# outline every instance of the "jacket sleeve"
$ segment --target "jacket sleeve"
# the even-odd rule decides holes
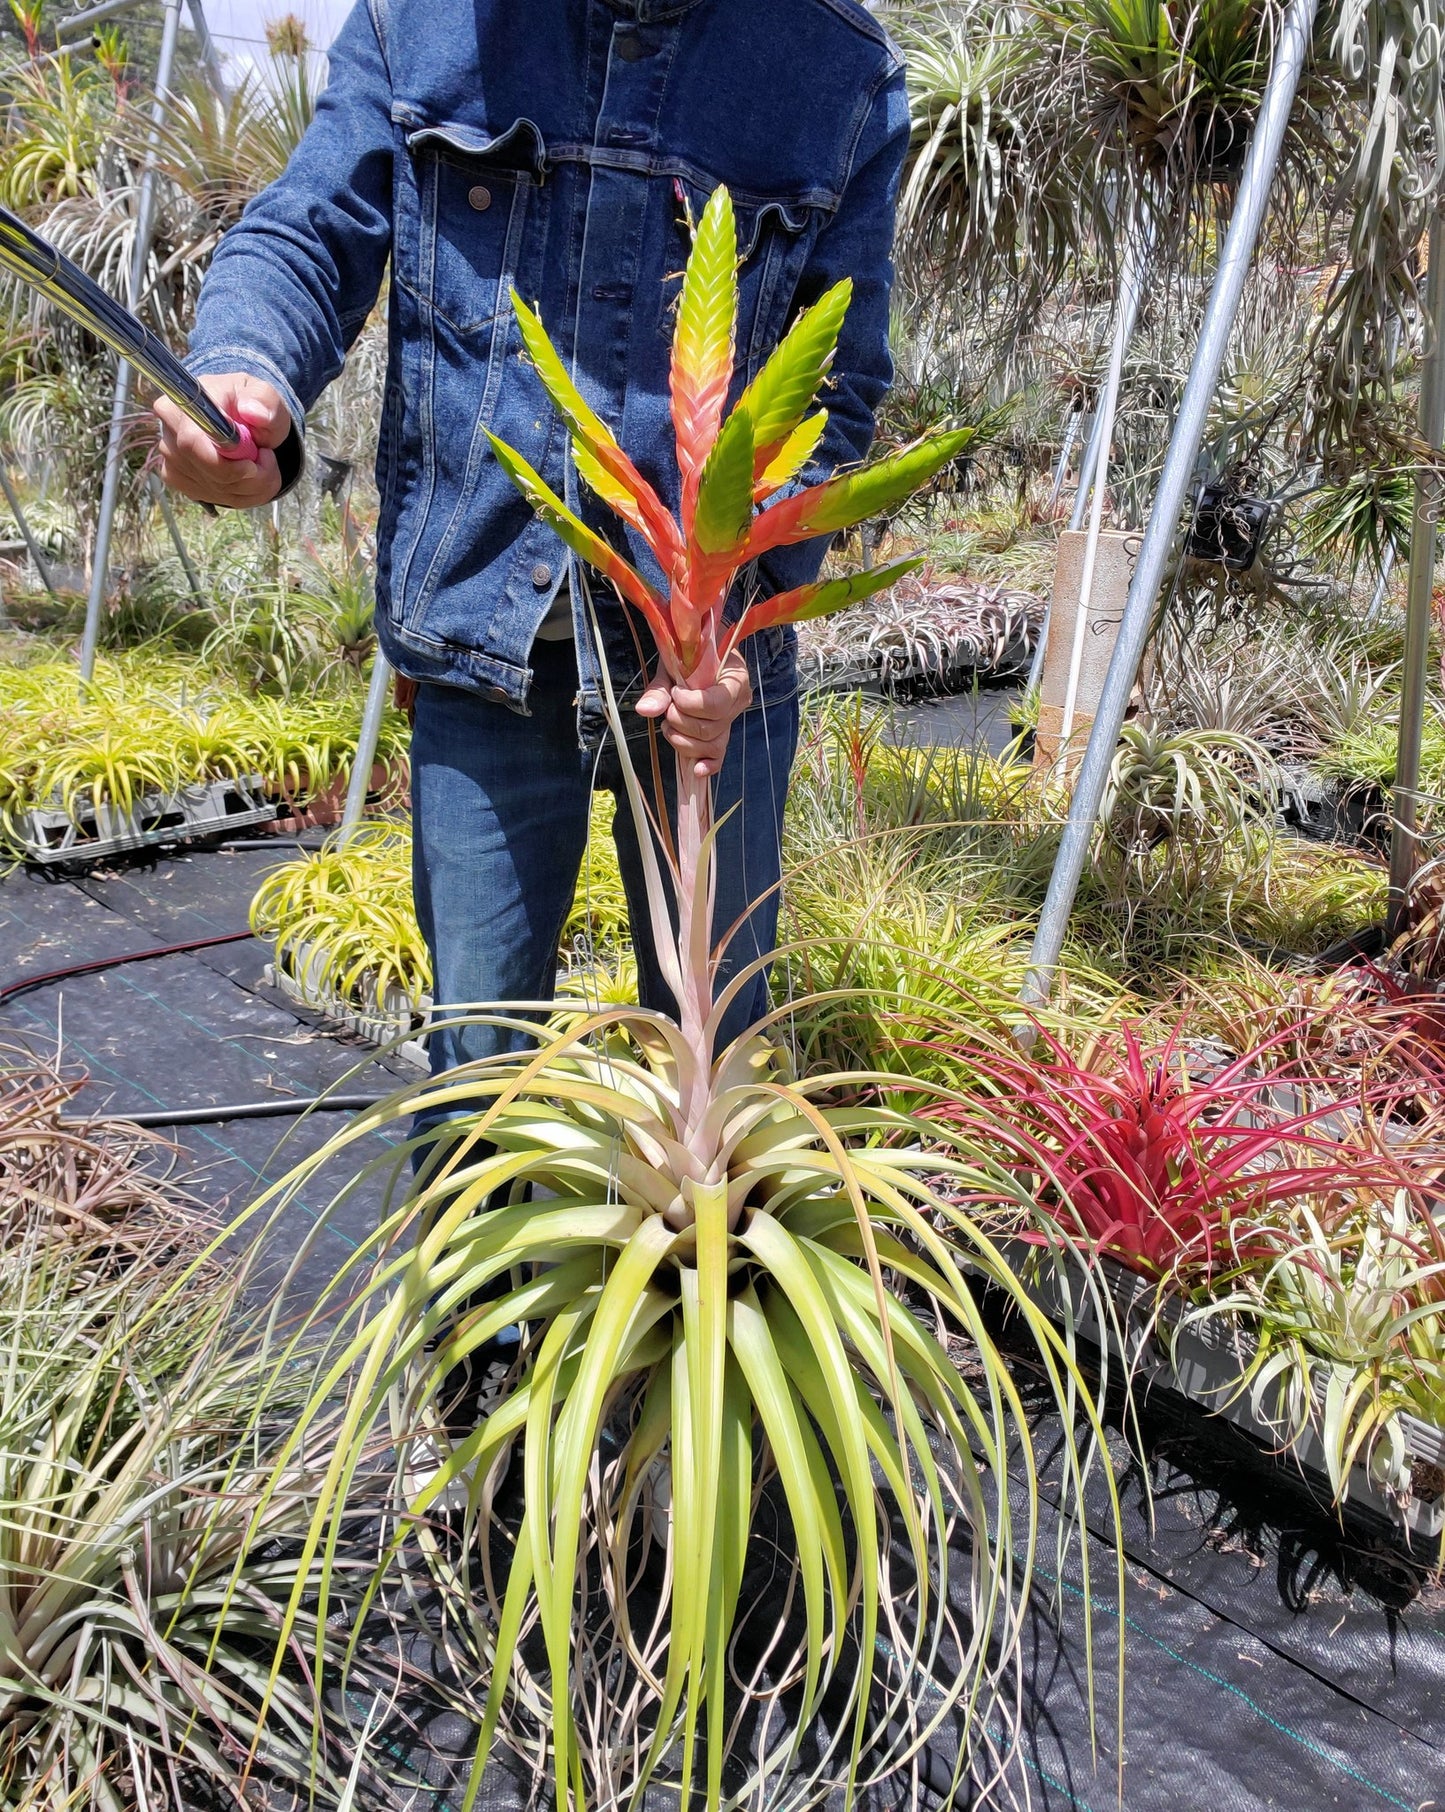
[[[851,174],[835,214],[819,237],[799,284],[798,303],[808,305],[845,276],[854,279],[853,300],[840,337],[830,386],[820,399],[829,410],[829,422],[814,458],[800,475],[799,484],[814,484],[866,456],[873,441],[875,414],[892,381],[893,367],[889,343],[890,302],[893,279],[892,250],[897,199],[909,138],[909,111],[904,70],[894,64],[879,85],[861,131]],[[772,593],[814,580],[828,546],[825,537],[773,552],[758,561],[764,590]]]
[[[341,370],[345,355],[376,301],[391,245],[393,136],[390,79],[370,0],[358,0],[331,49],[329,80],[312,121],[281,177],[254,199],[218,247],[201,290],[187,364],[198,375],[243,371],[272,384],[281,394],[299,431],[307,410]]]

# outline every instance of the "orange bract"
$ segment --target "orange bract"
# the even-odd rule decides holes
[[[491,436],[503,468],[574,553],[606,578],[649,623],[665,668],[673,679],[708,685],[729,651],[758,629],[845,607],[893,583],[918,562],[904,562],[838,581],[808,585],[753,603],[728,624],[724,609],[741,570],[765,551],[838,532],[902,501],[966,448],[974,428],[932,434],[901,453],[780,498],[818,451],[829,418],[815,403],[833,363],[853,286],[845,279],[804,312],[728,414],[727,398],[733,383],[738,299],[736,229],[730,195],[722,186],[713,193],[699,223],[679,305],[671,371],[672,414],[681,487],[680,521],[672,516],[581,395],[536,315],[514,292],[513,301],[527,354],[571,436],[574,464],[583,483],[645,541],[665,579],[664,596],[619,552],[578,518],[519,454]]]

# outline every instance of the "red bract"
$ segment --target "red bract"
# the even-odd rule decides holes
[[[1361,1190],[1399,1188],[1405,1180],[1401,1167],[1381,1151],[1337,1138],[1343,1109],[1334,1099],[1293,1113],[1278,1104],[1302,1083],[1297,1066],[1278,1062],[1276,1046],[1289,1038],[1288,1031],[1206,1075],[1191,1073],[1181,1026],[1151,1049],[1128,1027],[1080,1060],[1041,1027],[1034,1053],[968,1052],[968,1065],[979,1086],[930,1116],[980,1139],[1023,1175],[1047,1215],[1082,1245],[1148,1275],[1205,1281],[1218,1269],[1268,1254],[1262,1225],[1292,1200],[1308,1197],[1318,1210]],[[1035,1230],[1024,1236],[1043,1244],[1048,1235]]]

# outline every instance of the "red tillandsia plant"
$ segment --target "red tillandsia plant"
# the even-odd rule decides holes
[[[1356,1192],[1395,1191],[1406,1181],[1400,1164],[1362,1136],[1358,1141],[1337,1097],[1300,1107],[1281,1106],[1281,1098],[1307,1098],[1300,1066],[1278,1057],[1287,1030],[1213,1070],[1192,1063],[1181,1024],[1161,1042],[1147,1047],[1128,1026],[1079,1057],[1042,1027],[1033,1053],[969,1052],[969,1066],[979,1085],[969,1096],[934,1110],[933,1119],[986,1141],[1034,1184],[1040,1205],[1072,1239],[1147,1276],[1193,1286],[1251,1259],[1267,1261],[1276,1249],[1262,1226],[1294,1202],[1353,1201]],[[1040,1245],[1050,1236],[1033,1229],[1021,1236]]]
[[[514,449],[490,435],[499,462],[543,519],[646,620],[668,678],[698,689],[713,685],[726,658],[757,629],[824,616],[891,585],[922,563],[910,559],[840,580],[815,582],[750,604],[729,624],[723,612],[741,570],[766,552],[846,529],[904,500],[962,451],[977,431],[971,427],[940,433],[870,465],[783,496],[822,439],[828,412],[814,406],[831,366],[853,286],[845,279],[804,312],[729,413],[726,402],[734,379],[738,257],[734,213],[727,190],[718,188],[701,216],[679,303],[671,372],[672,411],[681,484],[681,510],[676,520],[577,389],[535,313],[514,292],[512,300],[528,357],[571,436],[576,471],[586,486],[644,539],[667,582],[663,593],[599,535],[586,526]],[[676,999],[684,1038],[699,1057],[694,1113],[705,1110],[716,955],[711,946],[713,887],[710,782],[679,758],[676,850],[665,847],[678,906],[679,933],[675,945],[655,907],[660,963]]]

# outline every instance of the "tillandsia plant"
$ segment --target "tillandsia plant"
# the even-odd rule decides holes
[[[1311,1427],[1320,1439],[1333,1491],[1343,1500],[1357,1463],[1402,1501],[1413,1485],[1400,1418],[1403,1411],[1437,1424],[1445,1423],[1445,1234],[1416,1193],[1403,1187],[1392,1192],[1365,1193],[1328,1213],[1309,1200],[1299,1203],[1284,1224],[1264,1229],[1264,1252],[1228,1292],[1187,1312],[1184,1324],[1234,1323],[1251,1335],[1253,1348],[1237,1389],[1249,1392],[1255,1412],[1289,1444]]]
[[[0,1803],[34,1812],[179,1812],[199,1804],[246,1803],[246,1785],[289,1799],[317,1785],[334,1791],[346,1766],[307,1678],[305,1649],[335,1640],[305,1616],[281,1676],[271,1680],[274,1629],[298,1576],[292,1561],[309,1516],[317,1459],[309,1453],[274,1466],[294,1406],[310,1379],[303,1365],[278,1376],[243,1307],[244,1267],[204,1256],[215,1231],[156,1170],[159,1142],[135,1127],[91,1125],[59,1117],[84,1081],[9,1048],[0,1052],[0,1645]]]
[[[1283,1053],[1292,1034],[1280,1031],[1224,1064],[1191,1052],[1187,1019],[1160,1041],[1146,1042],[1127,1024],[1078,1055],[1045,1029],[1028,1057],[1006,1048],[965,1052],[974,1085],[968,1096],[937,1109],[932,1120],[959,1128],[971,1143],[991,1144],[1017,1171],[1024,1195],[1037,1202],[1041,1220],[1019,1226],[1020,1237],[1049,1245],[1060,1229],[1087,1252],[1112,1257],[1146,1276],[1195,1289],[1249,1261],[1273,1254],[1263,1223],[1301,1201],[1351,1203],[1360,1192],[1398,1188],[1403,1169],[1371,1141],[1341,1137],[1342,1109],[1333,1091],[1312,1102],[1301,1066]]]
[[[669,860],[681,924],[675,932],[639,783],[623,763],[648,856],[651,909],[678,1007],[677,1019],[630,1005],[567,1013],[561,1031],[510,1019],[536,1046],[459,1066],[362,1116],[256,1205],[279,1212],[371,1133],[419,1113],[423,1129],[346,1184],[338,1203],[379,1170],[392,1178],[381,1224],[316,1312],[335,1312],[333,1368],[294,1435],[299,1445],[345,1383],[344,1424],[307,1552],[338,1553],[336,1526],[377,1425],[395,1433],[396,1529],[380,1575],[418,1537],[472,1642],[479,1737],[468,1807],[499,1732],[554,1777],[558,1804],[638,1805],[650,1784],[713,1808],[747,1801],[797,1808],[906,1765],[945,1723],[960,1786],[978,1764],[992,1780],[1010,1765],[1008,1678],[1016,1665],[1036,1532],[1032,1452],[1019,1398],[964,1278],[960,1253],[1015,1301],[1061,1404],[1088,1397],[1066,1346],[1029,1302],[975,1219],[935,1194],[929,1175],[955,1168],[960,1201],[987,1188],[964,1163],[922,1149],[915,1120],[887,1105],[888,1076],[794,1078],[762,1030],[713,1052],[727,991],[714,1002],[709,920],[714,842],[709,787],[684,765]],[[797,472],[823,427],[812,401],[827,371],[849,294],[844,284],[804,313],[730,415],[737,256],[730,199],[719,191],[702,216],[678,311],[673,386],[683,503],[674,521],[570,381],[534,315],[517,303],[525,345],[576,442],[578,470],[651,543],[670,589],[660,594],[503,445],[497,455],[566,543],[619,587],[651,625],[666,674],[699,685],[754,628],[830,609],[890,582],[898,570],[807,587],[724,616],[734,573],[760,550],[845,526],[920,484],[963,444],[952,434],[753,512]],[[513,1326],[521,1344],[485,1419],[458,1416],[460,1378]],[[1077,1492],[1093,1449],[1068,1439],[1065,1488]],[[500,1482],[520,1446],[520,1498]],[[971,1545],[962,1586],[951,1540]]]

